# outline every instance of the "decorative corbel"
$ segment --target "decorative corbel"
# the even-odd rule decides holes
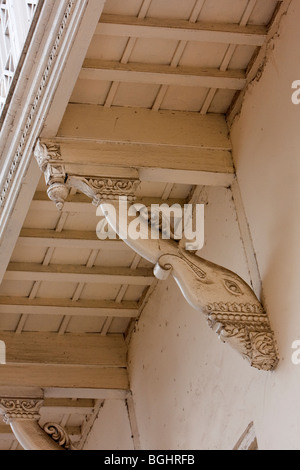
[[[69,437],[63,428],[57,424],[51,423],[46,424],[43,428],[38,424],[40,419],[40,410],[43,404],[43,400],[39,398],[9,398],[0,398],[0,412],[3,416],[3,421],[10,426],[16,438],[24,450],[73,450]]]
[[[65,201],[69,193],[69,190],[65,184],[66,178],[65,168],[61,156],[60,146],[55,144],[45,145],[38,140],[37,144],[35,148],[34,155],[41,170],[44,174],[46,183],[48,187],[47,193],[50,200],[51,200],[55,203],[58,210],[62,210]]]
[[[110,226],[126,244],[142,257],[154,264],[154,274],[159,280],[164,280],[172,275],[188,303],[195,309],[205,315],[209,326],[216,331],[221,341],[229,343],[236,350],[254,367],[260,370],[271,371],[277,366],[278,358],[274,338],[267,315],[251,287],[239,276],[226,268],[210,262],[183,248],[182,244],[174,240],[151,240],[149,222],[145,219],[141,230],[145,233],[140,239],[134,240],[129,237],[124,237],[121,228],[129,224],[130,220],[127,215],[123,221],[125,211],[119,211],[119,198],[123,196],[132,204],[135,199],[135,193],[139,183],[139,179],[117,178],[84,177],[79,176],[66,176],[65,181],[66,191],[59,194],[67,194],[67,188],[74,187],[92,199],[94,205],[100,206]],[[48,166],[56,165],[55,161],[47,159],[46,175],[49,170]],[[114,206],[113,216],[107,204]],[[50,177],[50,185],[48,193],[53,183]]]

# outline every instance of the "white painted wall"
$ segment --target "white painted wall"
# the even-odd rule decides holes
[[[187,304],[173,280],[161,284],[146,306],[132,339],[129,357],[131,386],[133,395],[142,448],[149,449],[232,449],[243,432],[254,417],[256,390],[253,394],[253,384],[265,377],[262,373],[251,368],[237,353],[219,341],[217,335],[209,329],[204,318]],[[233,270],[250,283],[245,256],[235,212],[231,191],[223,188],[208,188],[204,191],[203,198],[208,201],[205,212],[205,248],[198,254]]]
[[[234,126],[232,136],[234,147],[234,156],[244,204],[251,231],[263,284],[265,302],[277,340],[281,358],[281,362],[276,372],[267,379],[261,402],[261,412],[256,425],[261,446],[268,449],[288,448],[299,449],[300,413],[299,391],[300,377],[300,366],[296,366],[291,363],[291,345],[294,340],[300,338],[300,290],[299,286],[300,276],[300,144],[300,106],[293,105],[291,99],[292,92],[291,87],[292,81],[300,79],[299,50],[300,30],[299,26],[300,12],[300,1],[293,0],[287,16],[283,19],[279,33],[279,38],[274,41],[275,48],[269,55],[262,79],[251,88],[244,103],[242,115]]]
[[[293,106],[291,85],[294,80],[300,80],[299,50],[300,36],[300,1],[293,0],[287,16],[283,19],[278,38],[272,43],[262,80],[254,83],[247,94],[241,115],[234,125],[232,133],[235,160],[241,191],[261,275],[264,299],[279,347],[280,363],[275,372],[260,372],[250,368],[234,351],[219,343],[214,333],[208,329],[203,318],[188,306],[172,280],[162,283],[145,308],[130,347],[130,375],[142,448],[151,449],[231,449],[250,422],[254,421],[259,447],[265,450],[300,449],[300,366],[291,364],[292,342],[300,337],[300,248],[300,106]],[[211,189],[207,192],[209,204],[206,211],[206,246],[200,254],[235,271],[247,280],[247,267],[229,190]]]

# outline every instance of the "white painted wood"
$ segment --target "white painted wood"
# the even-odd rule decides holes
[[[178,44],[170,65],[172,67],[176,67],[178,66],[186,48],[188,44],[188,40],[180,40]],[[153,104],[152,109],[156,111],[160,108],[169,89],[168,85],[162,85]],[[196,22],[204,5],[205,0],[197,0],[191,13],[189,20],[189,22],[194,23]]]
[[[63,159],[65,163],[67,171],[79,174],[89,166],[94,169],[93,174],[97,173],[101,174],[101,166],[107,167],[113,161],[116,168],[130,169],[134,168],[143,169],[159,168],[167,171],[163,171],[163,176],[156,181],[177,182],[184,184],[209,184],[212,175],[200,175],[201,172],[216,173],[216,184],[228,185],[232,180],[229,174],[233,174],[234,170],[230,153],[231,147],[226,121],[223,116],[216,115],[202,116],[192,113],[161,111],[157,113],[144,109],[129,109],[117,108],[107,109],[97,106],[75,105],[69,105],[60,129],[58,137],[54,141],[60,145]],[[153,173],[140,172],[140,178],[146,181],[149,173],[149,181],[153,181]],[[177,175],[172,170],[181,170]],[[207,180],[203,181],[202,176],[207,176]],[[199,171],[200,178],[196,178]]]
[[[111,15],[103,14],[99,23],[96,29],[96,34],[108,36],[117,36],[152,39],[155,38],[179,41],[185,41],[202,42],[224,44],[237,44],[244,45],[261,46],[264,42],[266,38],[266,27],[248,26],[248,27],[231,24],[208,24],[201,22],[193,23],[183,20],[173,20],[149,18],[142,19],[117,15]]]
[[[94,232],[73,231],[65,230],[61,232],[57,232],[53,230],[27,229],[22,229],[20,236],[17,242],[17,246],[28,247],[42,247],[77,248],[86,248],[98,250],[104,249],[106,250],[125,251],[129,251],[127,246],[121,240],[100,240],[97,238],[96,231]]]
[[[127,144],[127,145],[115,143],[107,144],[78,141],[69,142],[61,141],[61,146],[63,158],[70,166],[73,162],[78,166],[84,167],[87,164],[93,164],[97,166],[100,173],[101,164],[105,165],[109,162],[114,161],[116,166],[122,166],[126,168],[134,167],[139,169],[144,168],[148,169],[152,168],[168,170],[181,170],[182,173],[186,171],[234,174],[231,151],[183,146],[156,145],[138,144]],[[173,182],[169,180],[164,182]]]
[[[237,49],[238,45],[234,42],[230,42],[230,44],[228,47],[220,66],[220,71],[224,71],[228,69],[230,62],[234,55]],[[257,0],[250,0],[248,3],[239,23],[240,27],[245,27],[250,19],[252,13],[257,2]],[[211,88],[209,91],[201,110],[201,114],[204,115],[208,112],[211,105],[215,97],[218,90],[215,88]],[[261,47],[266,39],[266,35],[265,35],[260,45]],[[267,30],[265,30],[265,34],[267,34]]]
[[[135,37],[130,37],[127,43],[121,59],[121,63],[127,64],[129,60],[132,53],[136,44],[137,38]],[[119,88],[120,82],[113,82],[110,89],[103,107],[109,107],[111,106]],[[141,7],[140,11],[137,18],[144,18],[148,10],[152,0],[144,0]],[[97,34],[97,28],[95,32]]]
[[[254,249],[253,242],[250,230],[245,211],[242,198],[240,191],[239,184],[237,179],[235,179],[231,187],[234,203],[236,208],[237,218],[239,225],[240,230],[248,265],[251,282],[253,289],[258,297],[261,298],[262,290],[261,276],[260,275],[256,257]]]
[[[92,413],[95,404],[93,399],[76,399],[76,400],[69,398],[45,398],[41,410],[41,414],[45,415],[46,413],[57,414],[79,414],[88,415]]]
[[[153,277],[152,270],[147,268],[141,268],[134,271],[129,268],[95,267],[91,268],[87,268],[83,266],[75,265],[55,265],[43,266],[39,264],[29,263],[10,263],[4,277],[5,280],[23,281],[36,280],[44,281],[65,282],[91,282],[96,283],[98,282],[112,284],[122,284],[129,283],[132,285],[150,285],[153,281]]]
[[[10,236],[3,236],[1,240],[0,249],[0,280],[2,281],[4,274],[12,254],[21,229],[25,219],[36,188],[39,180],[40,180],[40,171],[36,164],[36,162],[32,161],[29,166],[28,171],[19,190],[20,194],[12,212],[6,223],[7,225],[7,232]],[[3,224],[2,228],[4,228]]]
[[[137,420],[136,417],[134,403],[133,398],[131,393],[129,393],[126,402],[127,409],[130,426],[131,427],[132,437],[134,445],[134,449],[137,451],[142,450],[139,433]]]
[[[230,90],[242,90],[246,83],[244,72],[240,70],[232,70],[223,72],[217,69],[210,69],[187,67],[183,67],[171,68],[171,66],[134,63],[128,64],[122,64],[118,62],[102,61],[100,60],[86,59],[79,76],[80,80],[91,80],[114,81],[130,83],[138,83],[177,86],[207,88],[211,87]]]
[[[81,437],[79,445],[77,448],[78,450],[82,450],[83,446],[86,441],[87,438],[90,433],[102,407],[104,406],[105,401],[103,400],[96,400],[96,401],[94,409],[92,416],[88,417],[85,421],[81,429]]]
[[[89,334],[68,334],[58,337],[56,333],[46,333],[38,332],[36,333],[24,332],[20,335],[2,331],[0,334],[6,345],[6,361],[8,365],[13,364],[47,364],[78,365],[110,367],[126,367],[127,363],[126,357],[127,349],[122,335],[114,335],[104,336]]]
[[[137,302],[132,302],[124,301],[121,303],[110,301],[88,300],[79,300],[75,302],[69,299],[32,299],[17,297],[6,297],[0,296],[0,313],[5,314],[47,315],[57,315],[90,317],[108,317],[113,318],[117,317],[124,318],[136,318],[139,312]]]
[[[72,45],[71,36],[78,29],[74,27],[80,23],[85,10],[86,2],[77,2],[68,9],[71,5],[66,1],[49,0],[45,3],[25,59],[10,105],[9,111],[1,129],[1,154],[6,156],[1,162],[1,178],[0,185],[1,189],[6,188],[5,195],[5,203],[1,213],[1,230],[0,280],[3,274],[13,250],[15,242],[27,212],[32,194],[39,180],[38,169],[35,162],[31,160],[32,149],[40,132],[55,93],[65,65],[65,60]]]
[[[209,186],[220,186],[229,187],[234,179],[234,174],[232,173],[201,171],[180,170],[168,169],[147,168],[143,168],[139,170],[141,181],[147,181],[182,184],[200,185]]]
[[[126,399],[128,395],[128,390],[116,389],[104,389],[80,388],[73,388],[63,387],[65,388],[57,387],[45,387],[44,392],[44,398],[61,398],[84,399],[96,399],[103,400],[107,399],[118,400]]]
[[[43,136],[51,136],[56,134],[60,123],[73,90],[85,56],[104,6],[106,0],[81,0],[78,4],[80,11],[79,15],[72,23],[68,40],[69,47],[65,54],[64,61],[64,65],[56,91],[45,121],[42,133]]]
[[[198,113],[162,111],[154,113],[147,109],[114,107],[110,109],[105,109],[101,106],[78,104],[69,104],[57,135],[57,144],[74,138],[74,141],[91,141],[99,143],[133,143],[162,145],[195,147],[225,150],[231,150],[232,146],[228,134],[228,128],[224,115],[199,116]],[[43,139],[46,144],[48,139]],[[112,165],[111,161],[108,165]]]
[[[43,388],[47,387],[56,388],[104,389],[117,389],[128,390],[128,380],[126,368],[112,367],[64,365],[35,365],[20,364],[18,365],[6,365],[0,366],[1,382],[4,386],[10,386],[15,387],[22,386],[33,387],[38,386]]]

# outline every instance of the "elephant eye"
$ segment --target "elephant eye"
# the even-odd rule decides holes
[[[243,293],[238,284],[235,282],[231,280],[225,279],[224,282],[226,289],[231,293],[235,295],[242,295]]]

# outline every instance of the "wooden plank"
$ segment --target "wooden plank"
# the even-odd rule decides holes
[[[0,296],[0,313],[5,314],[47,315],[70,316],[78,316],[118,318],[137,318],[139,314],[139,303],[132,301],[123,301],[119,303],[113,301],[103,300],[80,300],[74,301],[70,299],[57,299],[35,298],[31,299],[27,297],[10,297]]]
[[[85,399],[106,400],[107,399],[120,400],[124,400],[127,398],[129,391],[125,389],[124,390],[118,389],[90,389],[86,388],[82,389],[78,388],[76,389],[70,388],[48,387],[44,387],[44,398],[67,398],[76,399],[80,398]]]
[[[39,333],[24,332],[18,336],[12,332],[0,332],[1,340],[5,342],[6,346],[6,363],[10,364],[14,363],[19,364],[51,364],[74,365],[95,365],[105,367],[126,367],[127,363],[126,355],[127,353],[127,348],[122,335],[109,335],[104,337],[100,335],[86,334],[72,334],[58,335],[54,333],[37,332]]]
[[[40,246],[45,247],[72,248],[84,248],[102,250],[100,249],[119,251],[129,251],[130,249],[125,243],[118,239],[116,240],[99,240],[97,236],[96,232],[81,231],[63,230],[62,232],[58,232],[55,230],[31,229],[26,228],[21,231],[20,237],[17,242],[17,246],[32,247],[36,247]]]
[[[83,166],[87,164],[99,165],[100,166],[113,161],[116,166],[143,168],[169,169],[173,170],[190,171],[197,171],[219,173],[233,174],[234,170],[231,152],[222,150],[210,149],[205,149],[194,147],[159,146],[142,144],[126,144],[126,145],[114,143],[108,144],[95,143],[79,141],[64,141],[56,138],[56,142],[60,144],[62,152],[63,160],[68,163],[73,163]]]
[[[232,145],[229,137],[227,124],[223,115],[209,115],[203,116],[198,113],[162,111],[155,113],[147,109],[113,107],[109,109],[91,105],[69,104],[57,136],[51,140],[60,145],[66,170],[70,174],[86,174],[87,168],[94,175],[101,175],[102,169],[107,172],[107,166],[124,171],[137,169],[141,180],[146,181],[157,181],[169,183],[229,185],[235,172],[231,153]]]
[[[154,279],[153,270],[146,268],[139,268],[133,271],[129,268],[117,267],[100,267],[96,266],[91,268],[79,265],[52,265],[46,266],[35,263],[9,263],[4,279],[16,281],[40,281],[63,282],[83,282],[117,284],[144,285],[151,285]]]
[[[193,87],[212,88],[231,90],[242,90],[246,83],[246,78],[243,70],[232,70],[222,71],[218,69],[179,66],[175,68],[167,65],[163,65],[134,63],[123,64],[119,62],[106,61],[95,59],[86,59],[79,75],[79,79],[84,80],[92,80],[113,81],[129,83],[137,83],[161,85]]]
[[[141,181],[156,182],[202,186],[218,186],[229,187],[234,180],[235,176],[233,172],[224,173],[220,172],[198,171],[184,170],[164,169],[150,168],[142,168],[139,172]]]
[[[100,143],[134,143],[145,144],[195,147],[222,150],[232,150],[232,145],[228,133],[228,126],[223,115],[212,115],[202,116],[197,113],[187,112],[175,112],[162,110],[155,113],[148,109],[113,107],[109,109],[100,106],[79,104],[69,104],[57,134],[59,138],[86,140],[90,140]]]
[[[95,403],[93,399],[76,399],[76,400],[68,398],[46,398],[43,403],[42,413],[53,414],[80,414],[87,415],[92,414],[94,409]]]
[[[146,206],[150,206],[152,204],[160,204],[163,200],[168,201],[169,204],[179,204],[183,206],[186,202],[186,199],[180,198],[172,198],[164,199],[161,197],[137,197],[135,203],[142,204]],[[74,210],[76,206],[75,204],[82,205],[87,211],[88,209],[87,205],[91,206],[95,214],[97,209],[92,204],[92,199],[85,195],[81,193],[77,193],[77,194],[69,196],[66,200],[66,204],[73,204]],[[33,201],[49,201],[49,198],[46,192],[42,191],[37,191],[34,196]],[[98,238],[95,231],[92,237]],[[75,239],[79,239],[78,235]],[[99,216],[103,213],[100,212]]]
[[[47,365],[27,364],[10,365],[0,365],[0,369],[1,385],[6,386],[17,387],[21,386],[26,387],[41,387],[81,389],[115,389],[128,390],[129,386],[127,372],[126,368],[110,367],[86,366]]]
[[[209,43],[261,46],[264,42],[266,37],[267,31],[266,27],[253,25],[241,26],[235,24],[192,22],[186,20],[172,19],[148,18],[142,19],[130,16],[121,15],[103,14],[94,34],[112,36],[142,38],[153,39],[152,38],[180,41],[211,42]]]

